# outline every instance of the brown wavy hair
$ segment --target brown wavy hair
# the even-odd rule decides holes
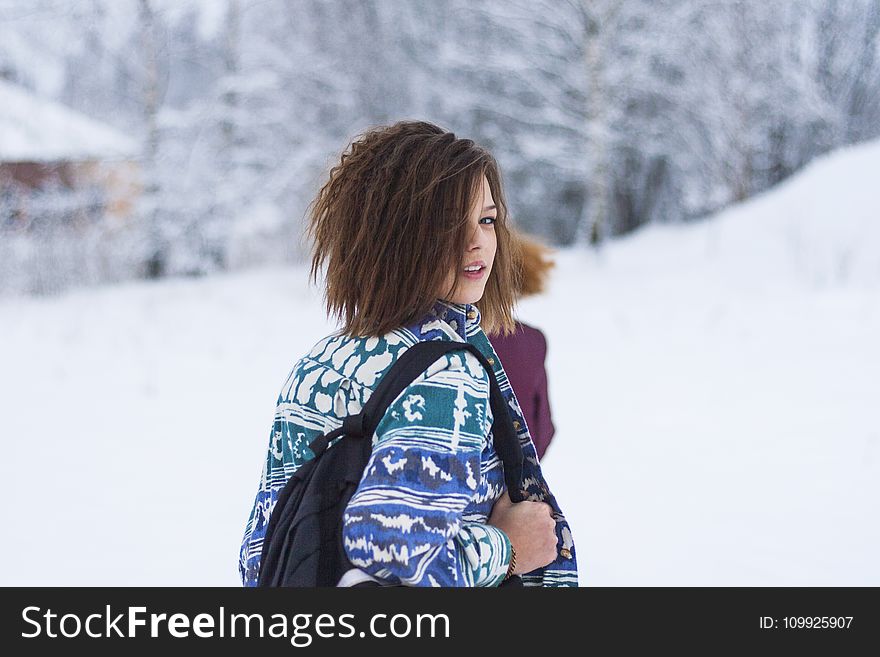
[[[308,209],[307,234],[312,243],[310,281],[315,282],[324,267],[324,298],[328,315],[343,321],[342,333],[349,336],[379,336],[426,316],[438,298],[447,298],[453,290],[437,295],[451,270],[459,271],[468,238],[468,216],[481,194],[482,176],[486,175],[497,209],[495,228],[498,248],[483,296],[477,305],[482,317],[481,324],[487,332],[509,333],[514,330],[513,309],[521,271],[519,248],[512,242],[499,167],[492,154],[470,139],[462,138],[434,124],[422,121],[401,121],[391,125],[374,127],[352,139]]]

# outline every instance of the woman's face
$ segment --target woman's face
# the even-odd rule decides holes
[[[470,212],[468,219],[469,238],[467,242],[465,251],[461,256],[457,270],[449,272],[443,288],[443,295],[454,284],[453,293],[444,299],[459,304],[473,304],[481,299],[493,265],[497,244],[494,222],[497,216],[497,212],[487,177],[482,177],[482,191]]]

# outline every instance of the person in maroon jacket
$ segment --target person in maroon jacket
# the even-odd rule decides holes
[[[542,458],[555,433],[549,403],[547,374],[545,366],[547,343],[545,335],[537,328],[517,320],[515,333],[504,336],[492,333],[487,336],[500,359],[519,403],[535,445],[538,457]],[[517,298],[543,292],[549,269],[556,264],[547,258],[551,250],[523,233],[515,235],[522,253],[522,273]]]

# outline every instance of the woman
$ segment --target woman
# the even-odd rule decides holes
[[[439,358],[389,406],[373,437],[373,451],[361,481],[346,510],[343,529],[344,549],[354,568],[338,584],[346,587],[366,581],[413,586],[496,586],[512,575],[521,575],[526,586],[577,586],[577,570],[570,530],[541,473],[532,440],[501,365],[480,325],[510,331],[517,255],[512,249],[498,167],[491,155],[474,143],[427,122],[401,122],[368,131],[350,145],[311,205],[308,230],[313,245],[311,280],[324,268],[327,313],[341,319],[342,329],[318,342],[291,370],[278,398],[265,466],[240,551],[239,568],[244,586],[257,584],[260,554],[269,516],[288,477],[311,455],[307,445],[319,435],[340,426],[343,417],[360,411],[384,374],[404,350],[422,340],[450,340],[473,343],[492,363],[524,450],[523,485],[529,500],[513,504],[505,492],[502,467],[492,444],[488,375],[474,355],[461,351]]]
[[[511,334],[489,333],[488,337],[506,372],[510,383],[518,400],[535,446],[538,458],[542,459],[555,433],[549,402],[547,375],[545,364],[547,349],[546,337],[540,329],[516,320],[514,330]],[[515,238],[522,255],[522,274],[517,291],[517,298],[538,294],[543,291],[549,269],[554,266],[553,261],[548,259],[549,249],[524,233],[516,233]]]

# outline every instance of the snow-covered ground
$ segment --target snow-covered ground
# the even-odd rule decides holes
[[[880,339],[880,196],[876,195],[880,142],[823,157],[779,188],[699,224],[647,228],[596,253],[562,251],[548,295],[522,303],[520,318],[544,329],[549,341],[550,390],[557,433],[543,465],[574,530],[583,585],[880,585]],[[0,427],[3,455],[0,473],[2,585],[237,585],[237,550],[260,474],[278,391],[294,361],[334,326],[323,319],[319,291],[308,287],[305,268],[291,267],[224,275],[202,280],[173,280],[71,292],[59,298],[0,300]]]

